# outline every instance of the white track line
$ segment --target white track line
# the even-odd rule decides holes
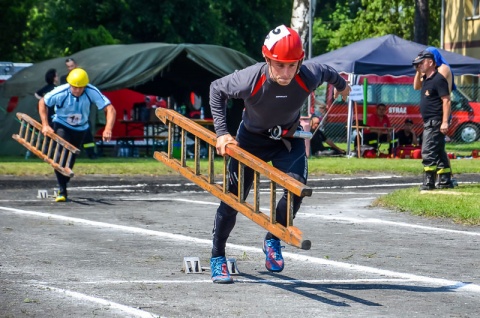
[[[323,189],[323,190],[328,189],[349,189],[374,188],[395,187],[403,187],[418,186],[422,183],[421,182],[418,182],[414,183],[390,183],[382,184],[364,185],[360,185],[346,186],[348,185],[342,186],[336,186],[316,187],[311,187],[313,191],[314,190]]]
[[[480,285],[472,284],[449,280],[411,274],[397,272],[341,262],[334,261],[286,252],[282,254],[298,261],[306,262],[343,269],[349,271],[353,271],[378,275],[395,278],[401,278],[413,281],[431,284],[438,286],[446,286],[460,290],[477,293],[480,293]],[[0,210],[8,211],[19,214],[58,220],[73,222],[90,226],[110,228],[139,234],[155,236],[179,241],[194,242],[198,244],[204,244],[211,247],[211,240],[202,239],[164,232],[156,231],[134,227],[113,224],[71,217],[62,216],[53,214],[5,207],[0,207]],[[243,251],[259,253],[263,253],[262,249],[253,247],[227,243],[227,247]]]
[[[234,278],[235,282],[252,283],[275,283],[282,284],[286,283],[322,284],[343,284],[366,283],[378,284],[383,283],[411,283],[416,282],[408,279],[391,279],[387,278],[373,279],[355,279],[341,280],[313,279],[309,280],[287,279],[247,279],[235,275]],[[69,281],[69,285],[99,285],[103,286],[109,284],[113,285],[132,284],[176,284],[207,283],[211,284],[212,283],[211,279],[194,279],[192,278],[188,280],[108,280],[75,282]],[[39,284],[46,287],[47,282],[35,282],[35,284]],[[17,283],[24,283],[23,281]]]
[[[41,289],[45,289],[66,295],[75,299],[80,300],[91,302],[101,305],[107,306],[112,309],[118,310],[124,313],[129,315],[129,317],[135,317],[146,318],[159,317],[159,316],[146,311],[124,305],[96,297],[90,296],[80,293],[72,291],[45,285],[35,285],[36,287]]]
[[[298,212],[299,216],[314,218],[318,218],[330,221],[338,221],[359,224],[380,224],[421,229],[436,232],[443,232],[473,236],[480,236],[480,232],[474,232],[455,230],[412,224],[401,222],[388,221],[380,219],[370,218],[355,218],[351,217],[329,216],[316,214],[312,213]],[[220,202],[212,202],[175,198],[154,198],[148,197],[144,198],[138,197],[136,198],[118,198],[118,200],[123,201],[171,201],[191,203],[201,205],[207,205],[218,206]],[[316,208],[317,206],[302,205],[302,209],[311,208]],[[357,199],[368,201],[376,198],[375,197]],[[269,207],[261,207],[261,209],[269,210]]]
[[[342,222],[359,224],[363,223],[378,224],[391,225],[401,227],[415,228],[420,229],[437,232],[445,232],[464,235],[476,236],[480,236],[480,232],[474,232],[455,230],[434,227],[412,224],[401,222],[388,221],[380,219],[370,218],[363,219],[361,218],[346,217],[332,216],[321,215],[310,213],[304,213],[300,212],[297,214],[305,217],[316,218],[332,221],[342,221]]]

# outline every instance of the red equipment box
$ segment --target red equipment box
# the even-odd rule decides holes
[[[419,146],[402,146],[397,148],[396,149],[396,154],[395,152],[396,157],[403,159],[421,159],[421,147]]]

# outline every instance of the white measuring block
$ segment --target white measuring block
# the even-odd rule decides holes
[[[231,276],[232,275],[238,275],[241,273],[239,273],[237,265],[236,260],[235,258],[228,258],[227,261],[227,268]]]
[[[43,199],[48,198],[48,191],[46,190],[40,189],[42,190],[38,190],[38,193],[37,198]]]
[[[195,273],[202,273],[202,269],[200,263],[199,257],[184,257],[184,265],[183,263],[184,270],[186,274]]]

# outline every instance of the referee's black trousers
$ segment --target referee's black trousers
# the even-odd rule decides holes
[[[450,171],[450,163],[445,148],[445,136],[440,130],[441,120],[429,120],[424,123],[422,150],[422,162],[425,171],[432,170],[443,170]]]

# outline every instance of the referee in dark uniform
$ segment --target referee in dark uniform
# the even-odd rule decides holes
[[[434,56],[431,52],[424,50],[413,60],[413,65],[417,71],[415,77],[415,81],[422,81],[421,92],[420,111],[423,119],[424,125],[422,149],[422,163],[424,167],[424,180],[420,190],[431,190],[435,189],[435,181],[438,174],[438,188],[453,188],[453,183],[451,179],[451,169],[450,162],[445,149],[445,136],[448,130],[451,107],[450,92],[447,80],[438,71],[435,63]]]

